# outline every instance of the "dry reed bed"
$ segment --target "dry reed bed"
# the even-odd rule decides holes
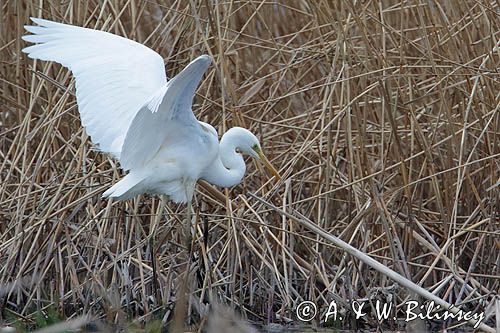
[[[215,193],[199,187],[195,207],[197,225],[193,256],[191,312],[193,323],[203,322],[207,301],[214,300],[233,306],[248,319],[261,323],[297,323],[293,308],[303,300],[313,300],[321,306],[334,299],[361,299],[391,294],[398,305],[412,295],[388,279],[248,194],[250,192],[290,214],[305,217],[447,301],[478,311],[486,311],[486,322],[495,326],[495,294],[500,288],[500,239],[498,182],[500,154],[499,77],[499,4],[493,1],[383,1],[355,2],[347,1],[223,1],[134,1],[5,1],[0,4],[0,284],[0,309],[3,320],[20,320],[32,325],[34,310],[52,308],[67,317],[88,313],[112,322],[168,320],[175,301],[178,267],[182,265],[181,228],[183,208],[154,197],[145,196],[121,203],[100,199],[102,192],[122,176],[115,161],[95,151],[80,125],[71,75],[59,65],[33,61],[21,54],[23,29],[30,15],[109,31],[143,42],[165,57],[167,74],[170,78],[195,57],[206,52],[216,60],[199,89],[194,108],[199,119],[214,124],[221,133],[233,125],[245,126],[258,133],[268,154],[284,176],[282,183],[270,182],[256,164],[249,164],[247,177],[242,185]],[[344,328],[379,326],[373,315],[360,322],[348,320],[335,324]],[[388,320],[383,326],[397,328],[398,324]]]

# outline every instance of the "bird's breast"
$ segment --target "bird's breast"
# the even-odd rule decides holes
[[[179,127],[173,129],[164,141],[155,157],[154,163],[159,166],[167,168],[175,168],[179,174],[179,178],[189,178],[195,180],[199,179],[202,171],[214,161],[218,153],[218,138],[212,133],[201,128],[185,128]]]

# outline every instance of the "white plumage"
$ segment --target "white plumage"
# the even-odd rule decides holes
[[[229,130],[222,138],[219,144],[216,130],[209,124],[197,121],[191,109],[195,91],[205,72],[211,64],[211,58],[205,54],[194,60],[174,78],[167,81],[162,57],[147,47],[131,40],[106,32],[63,24],[36,18],[31,18],[38,26],[25,26],[33,35],[22,36],[24,40],[36,44],[22,49],[31,58],[58,62],[71,70],[76,80],[76,96],[82,123],[92,140],[103,152],[110,153],[120,161],[121,167],[130,173],[102,195],[123,199],[130,198],[141,193],[164,194],[177,203],[191,201],[197,179],[203,178],[215,185],[228,187],[238,184],[244,176],[245,166],[242,156],[236,151],[248,154],[260,160],[278,177],[278,173],[263,155],[258,139],[248,130],[236,127]]]

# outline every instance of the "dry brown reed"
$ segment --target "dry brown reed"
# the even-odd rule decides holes
[[[199,185],[194,206],[196,224],[192,256],[191,293],[188,310],[193,330],[207,323],[207,304],[215,301],[236,309],[244,317],[258,324],[297,325],[294,309],[303,300],[315,301],[323,310],[332,299],[345,306],[349,300],[390,300],[399,306],[394,316],[402,317],[402,304],[416,295],[295,221],[304,217],[442,299],[475,312],[485,311],[485,323],[493,327],[500,321],[500,252],[499,193],[500,161],[499,70],[500,4],[495,1],[298,1],[210,1],[206,0],[174,1],[111,0],[107,1],[3,0],[0,8],[0,323],[22,322],[28,327],[36,327],[35,314],[53,307],[64,319],[90,315],[120,327],[173,319],[179,268],[183,266],[182,223],[184,207],[170,204],[157,197],[143,196],[120,203],[102,199],[100,195],[123,175],[115,161],[95,150],[81,127],[70,73],[57,64],[34,62],[21,53],[23,28],[32,16],[109,31],[142,42],[165,57],[167,76],[173,76],[195,57],[206,52],[215,59],[195,98],[194,110],[199,119],[217,126],[220,134],[235,124],[249,128],[259,135],[265,150],[284,177],[280,183],[270,182],[258,165],[250,164],[244,183],[227,191]],[[346,319],[332,324],[339,328],[405,328],[400,320],[377,321],[373,312],[356,321],[346,312]],[[429,321],[430,328],[457,327],[465,323]]]

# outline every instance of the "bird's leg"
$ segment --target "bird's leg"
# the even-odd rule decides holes
[[[158,281],[157,267],[156,262],[157,264],[156,251],[155,246],[156,246],[155,242],[157,233],[157,228],[160,222],[162,214],[166,201],[167,201],[164,195],[162,195],[156,215],[152,225],[151,226],[151,233],[149,238],[149,242],[151,261],[153,273],[153,290],[155,297],[156,302],[160,302],[161,304],[161,299],[159,291],[160,289]]]
[[[189,261],[191,254],[192,234],[191,230],[192,218],[192,203],[190,199],[187,203],[187,206],[185,216],[184,226],[185,240],[185,244],[184,244],[187,250],[188,257],[188,261]]]
[[[187,203],[185,218],[183,225],[184,255],[180,257],[186,262],[181,268],[179,274],[179,284],[177,304],[176,303],[173,322],[172,332],[184,332],[184,325],[187,318],[189,293],[190,292],[189,283],[189,275],[191,254],[192,232],[191,234],[192,214],[191,212],[192,208],[191,199]]]

